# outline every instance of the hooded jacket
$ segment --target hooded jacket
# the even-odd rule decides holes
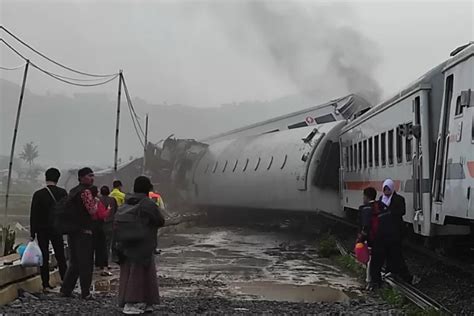
[[[146,231],[144,240],[137,242],[124,242],[117,245],[119,258],[119,263],[123,262],[147,265],[152,262],[157,244],[157,238],[158,228],[162,227],[165,221],[163,215],[157,205],[145,194],[139,193],[134,193],[136,194],[127,195],[125,199],[125,204],[132,205],[140,204],[140,218],[143,224],[146,228]]]

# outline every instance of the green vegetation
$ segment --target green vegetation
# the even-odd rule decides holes
[[[337,255],[339,255],[339,251],[337,248],[336,238],[333,236],[329,234],[324,234],[321,238],[319,242],[318,252],[320,256],[324,258],[328,258]]]
[[[349,271],[362,278],[365,277],[365,268],[363,267],[358,263],[357,263],[351,255],[347,254],[348,255],[342,255],[335,258],[336,263],[343,268]]]

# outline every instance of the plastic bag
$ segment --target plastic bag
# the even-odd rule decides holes
[[[41,250],[38,245],[36,240],[29,242],[25,249],[22,257],[20,263],[22,267],[38,267],[42,266],[43,262],[43,258]]]
[[[369,250],[367,245],[368,244],[359,242],[360,243],[356,243],[354,251],[357,259],[360,262],[364,264],[367,264],[369,260]]]

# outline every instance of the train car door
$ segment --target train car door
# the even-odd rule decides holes
[[[441,163],[441,177],[434,179],[439,181],[439,185],[435,191],[435,203],[441,204],[435,214],[435,220],[441,225],[444,221],[444,217],[448,215],[460,219],[473,218],[471,202],[472,179],[469,168],[472,164],[474,147],[473,142],[473,123],[472,119],[473,111],[471,100],[473,85],[473,72],[474,58],[467,59],[446,70],[444,114],[448,116],[442,119],[445,124],[442,128],[444,139],[442,154],[437,156],[439,167]]]

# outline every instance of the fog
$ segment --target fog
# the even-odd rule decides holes
[[[45,54],[72,67],[88,72],[109,73],[122,69],[140,115],[150,111],[152,115],[150,139],[156,141],[172,133],[182,137],[197,138],[291,111],[347,93],[358,93],[375,103],[389,96],[446,58],[454,48],[473,39],[473,6],[471,1],[421,2],[380,1],[376,2],[254,1],[0,1],[0,23]],[[25,98],[25,123],[20,127],[19,146],[33,140],[43,148],[39,161],[48,164],[66,164],[71,161],[110,165],[113,146],[114,101],[117,82],[95,88],[79,88],[60,83],[33,70],[28,77],[29,99]],[[2,84],[0,155],[8,154],[18,89],[9,84]],[[121,143],[121,154],[124,158],[141,152],[130,124],[125,115]],[[23,49],[1,31],[0,37],[5,38],[38,65],[63,74],[62,70]],[[0,66],[17,66],[23,62],[5,47],[0,46]],[[0,71],[0,78],[18,85],[21,81],[21,71]],[[80,140],[80,135],[95,139],[88,146],[88,154],[76,147]],[[53,128],[62,120],[60,136]],[[83,99],[77,93],[94,94]],[[225,104],[234,104],[216,110],[211,109]],[[200,112],[189,107],[204,108]]]

